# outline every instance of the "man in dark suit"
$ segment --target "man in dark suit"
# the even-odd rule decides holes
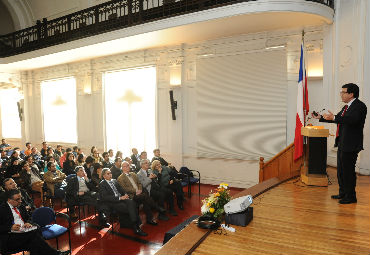
[[[97,200],[98,196],[97,192],[91,191],[95,188],[93,183],[88,178],[83,166],[77,166],[75,170],[76,175],[72,177],[67,181],[66,194],[66,199],[69,209],[70,214],[74,215],[74,206],[78,204],[86,204],[94,206],[98,210],[99,214],[99,224],[103,227],[108,227],[111,225],[107,221],[105,214],[101,211]]]
[[[70,254],[70,251],[63,251],[65,252],[58,251],[49,246],[47,242],[42,237],[38,230],[33,230],[26,232],[24,231],[31,228],[32,224],[29,222],[30,218],[26,211],[25,207],[21,203],[22,198],[19,189],[14,189],[7,192],[7,202],[0,204],[0,229],[1,251],[14,252],[18,252],[22,250],[30,251],[30,255],[65,255]]]
[[[114,165],[110,168],[111,174],[112,172],[112,177],[113,179],[117,179],[122,173],[121,164],[122,166],[122,159],[120,157],[116,157],[118,158],[115,158]]]
[[[147,236],[147,233],[141,230],[140,225],[140,220],[136,204],[123,189],[118,183],[115,179],[112,179],[112,172],[107,168],[102,169],[102,175],[103,179],[99,185],[99,196],[101,203],[102,211],[107,214],[113,209],[119,213],[121,218],[126,216],[122,215],[128,213],[133,226],[133,230],[135,234],[142,236]]]
[[[140,156],[137,149],[136,148],[132,148],[132,152],[133,154],[131,156],[132,163],[135,165],[136,169],[138,169],[139,171],[140,167]]]
[[[352,83],[343,85],[340,93],[342,100],[346,104],[339,113],[335,115],[331,112],[322,115],[311,115],[315,118],[318,119],[322,122],[337,123],[337,131],[335,145],[338,149],[337,154],[337,173],[339,188],[339,194],[332,196],[332,199],[339,199],[339,203],[344,204],[356,203],[357,201],[355,189],[356,185],[356,179],[355,166],[358,154],[363,148],[363,130],[367,112],[367,108],[365,104],[358,99],[359,95],[359,89],[357,85]]]

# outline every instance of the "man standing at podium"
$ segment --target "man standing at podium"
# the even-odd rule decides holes
[[[322,122],[337,123],[337,129],[335,143],[334,147],[338,147],[337,156],[337,173],[339,188],[339,194],[330,196],[333,199],[339,199],[339,204],[344,204],[357,203],[356,192],[355,193],[356,181],[355,165],[356,163],[358,154],[363,148],[363,130],[367,112],[367,107],[363,102],[358,99],[359,95],[359,87],[355,84],[349,83],[342,86],[340,93],[342,101],[346,104],[339,113],[335,115],[329,110],[327,114],[317,115],[312,114],[312,116]]]

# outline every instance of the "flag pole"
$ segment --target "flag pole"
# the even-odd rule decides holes
[[[303,125],[305,128],[306,124],[306,95],[305,86],[303,88],[303,117],[304,115],[303,122],[304,122]],[[302,79],[304,86],[305,84],[306,76],[306,68],[305,57],[303,57],[303,63],[304,67],[303,74],[303,79]],[[304,28],[302,31],[302,40],[303,52],[303,56],[305,56],[304,36],[305,35]]]

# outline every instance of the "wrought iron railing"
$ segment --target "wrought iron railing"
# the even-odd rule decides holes
[[[257,0],[114,0],[95,6],[55,19],[49,21],[45,18],[41,21],[37,21],[37,25],[5,35],[0,36],[0,57],[6,57],[55,45],[90,36],[147,22],[187,13],[194,12],[217,7],[224,5]],[[328,6],[334,9],[334,0],[306,0],[320,3]]]

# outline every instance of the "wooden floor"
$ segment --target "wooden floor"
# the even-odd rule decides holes
[[[297,179],[291,180],[276,187],[259,196],[254,202],[254,220],[246,227],[236,227],[236,233],[227,232],[227,236],[211,233],[195,250],[192,254],[200,255],[231,254],[264,254],[305,254],[316,255],[320,254],[331,255],[345,254],[370,255],[370,217],[369,198],[370,176],[359,176],[357,180],[357,204],[342,205],[331,199],[330,195],[339,193],[336,177],[336,169],[329,168],[328,171],[332,185],[325,187],[317,187],[305,186]]]

